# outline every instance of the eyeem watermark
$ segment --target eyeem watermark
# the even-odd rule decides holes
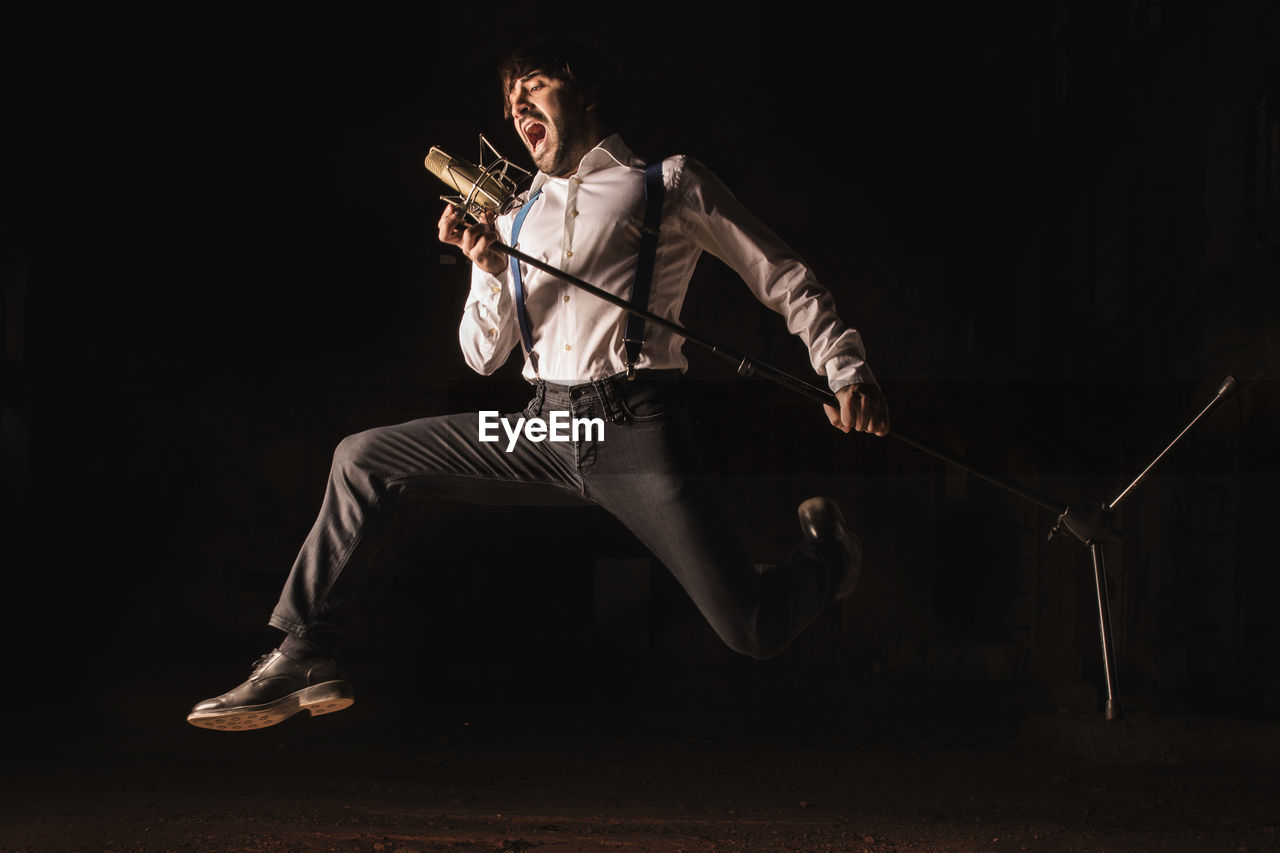
[[[512,452],[522,434],[527,440],[537,443],[545,440],[556,442],[587,440],[604,441],[604,422],[602,418],[570,418],[570,412],[561,410],[550,412],[550,419],[519,417],[513,422],[501,419],[498,411],[479,411],[479,426],[478,437],[481,442],[498,442],[501,437],[498,433],[499,424],[509,439],[505,451]]]

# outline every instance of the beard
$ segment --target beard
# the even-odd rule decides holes
[[[586,120],[577,116],[567,116],[551,120],[538,112],[531,116],[545,127],[542,141],[536,148],[526,140],[526,144],[536,167],[544,173],[554,177],[566,177],[576,170],[582,158],[596,141],[591,139]]]

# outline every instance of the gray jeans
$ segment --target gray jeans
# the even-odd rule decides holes
[[[697,447],[678,372],[643,373],[633,382],[618,377],[570,387],[541,382],[524,412],[501,416],[513,430],[518,417],[551,421],[555,411],[563,434],[574,419],[602,421],[602,429],[580,429],[576,441],[510,439],[505,427],[494,425],[498,441],[481,441],[479,413],[447,415],[368,430],[342,439],[336,450],[322,507],[286,582],[269,623],[318,648],[335,650],[368,582],[373,563],[402,501],[424,498],[443,498],[483,504],[538,505],[598,505],[622,522],[675,577],[723,641],[735,651],[754,658],[768,658],[782,651],[826,606],[842,571],[836,554],[801,541],[783,564],[767,567],[754,566],[707,476],[699,469]]]

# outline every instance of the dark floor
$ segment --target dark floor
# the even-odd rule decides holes
[[[606,689],[527,689],[468,691],[423,679],[409,685],[367,664],[352,664],[358,702],[347,711],[320,718],[297,717],[266,731],[230,734],[192,728],[183,720],[190,704],[233,685],[245,668],[233,661],[180,669],[164,662],[44,713],[17,714],[9,728],[0,845],[3,851],[311,851],[546,850],[1193,851],[1280,850],[1280,735],[1275,724],[1134,714],[1109,724],[1096,714],[1030,714],[1020,688],[987,684],[902,684],[873,678],[839,686],[693,675],[679,680],[617,679]]]

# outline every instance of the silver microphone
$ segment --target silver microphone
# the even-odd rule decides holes
[[[516,197],[520,180],[527,178],[532,174],[501,157],[481,134],[481,166],[476,165],[447,153],[439,147],[432,147],[424,161],[425,167],[456,192],[457,196],[442,196],[443,200],[460,208],[475,221],[482,221],[488,212],[502,213]],[[484,145],[496,159],[484,166]],[[520,173],[521,178],[511,175],[512,171]]]

